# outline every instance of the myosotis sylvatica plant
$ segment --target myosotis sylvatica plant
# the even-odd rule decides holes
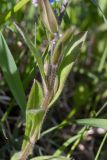
[[[27,159],[36,160],[69,160],[69,157],[76,157],[81,159],[80,153],[83,153],[83,150],[77,153],[77,148],[80,149],[81,143],[83,140],[88,141],[88,130],[91,126],[105,128],[107,129],[107,119],[98,118],[101,113],[101,117],[106,117],[106,113],[101,112],[107,107],[106,96],[107,98],[105,83],[107,78],[106,71],[106,60],[107,56],[106,37],[107,21],[104,12],[107,2],[100,2],[95,0],[91,0],[87,3],[81,1],[55,0],[31,0],[35,7],[27,6],[28,12],[25,7],[21,12],[27,15],[23,21],[18,13],[30,0],[20,0],[14,4],[11,0],[7,3],[1,2],[0,21],[1,28],[0,29],[0,68],[2,72],[0,72],[0,114],[1,118],[0,123],[1,130],[6,140],[5,144],[1,140],[0,159],[6,159],[19,160]],[[70,83],[74,82],[73,89],[67,87],[62,91],[66,80],[80,52],[80,48],[86,37],[86,32],[79,33],[76,28],[71,27],[69,28],[71,20],[73,24],[84,30],[88,27],[91,31],[88,37],[86,48],[88,49],[82,57],[81,62],[74,68],[72,77],[70,75]],[[104,159],[103,155],[106,156],[106,150],[101,151],[107,137],[106,130],[103,130],[104,137],[97,152],[98,145],[92,143],[86,148],[84,144],[84,155],[88,152],[87,156],[93,159],[96,153],[95,160]],[[53,116],[50,120],[53,124],[53,118],[59,123],[52,127],[51,127],[41,133],[43,124],[47,126],[46,122],[44,122],[46,116],[49,121],[49,118],[47,113],[63,91],[62,97],[54,113],[59,112],[58,116]],[[11,23],[14,18],[19,21],[21,20],[23,26],[26,24],[26,28],[30,30],[34,34],[36,43],[33,44],[27,35],[26,36],[16,23],[14,27]],[[49,133],[54,133],[55,129],[58,133],[58,136],[51,134],[47,135],[48,141],[45,145],[44,143],[47,142],[43,139],[43,143],[41,147],[34,147],[34,145],[40,138]],[[19,41],[13,39],[21,35],[31,54],[25,56],[26,47],[16,46]],[[32,26],[29,20],[35,21],[33,17],[35,10],[38,17],[37,22],[37,29],[35,33],[32,30]],[[37,156],[39,151],[40,155],[44,154],[49,154],[51,150],[55,149],[54,155],[42,156],[32,158],[33,149],[37,148]],[[19,117],[21,117],[19,108],[17,110],[16,101],[20,108],[26,121],[25,123]],[[97,13],[100,19],[102,14],[105,24],[105,28],[102,24],[102,21],[97,21]],[[25,125],[25,133],[23,137],[20,141],[20,134],[22,134],[22,128],[24,129],[21,124]],[[27,99],[26,98],[24,89],[27,90],[30,85],[30,92]],[[5,30],[4,36],[8,36],[9,48],[2,33]],[[18,62],[29,62],[23,64],[25,71],[22,66],[17,67]],[[38,77],[39,81],[34,78],[38,75],[38,71],[35,75],[35,67],[40,73]],[[65,109],[70,113],[63,119]],[[69,125],[70,126],[67,130],[65,139],[65,133],[66,127],[63,131],[62,128]],[[77,125],[86,125],[80,131]],[[9,47],[13,50],[16,61],[14,59]],[[95,12],[94,7],[97,7],[100,13]],[[76,127],[76,134],[73,126],[74,122]],[[63,134],[59,137],[60,133],[58,132],[60,129]],[[15,154],[12,151],[16,152],[16,148],[20,151]],[[20,79],[19,69],[20,69],[22,77]],[[3,25],[6,21],[6,30]],[[83,118],[89,115],[92,118]],[[50,147],[44,148],[48,143]],[[81,10],[86,6],[87,10]],[[78,112],[75,119],[73,116]],[[68,28],[65,31],[61,28]],[[77,119],[78,116],[84,119]],[[92,137],[92,142],[95,137],[91,135]],[[92,2],[96,6],[91,6]],[[87,152],[90,147],[90,145],[92,149]],[[5,82],[9,83],[7,87]],[[62,104],[65,108],[61,108]],[[63,120],[61,124],[59,120]],[[91,131],[95,131],[93,127]],[[20,143],[22,143],[22,147],[20,147]],[[105,101],[104,105],[100,106]],[[43,46],[45,42],[45,48]],[[100,132],[96,134],[101,134]],[[66,10],[67,3],[68,5]],[[9,86],[10,92],[8,89]]]
[[[18,153],[14,155],[12,159],[15,159],[26,160],[31,153],[32,155],[34,145],[40,137],[41,133],[41,130],[45,116],[46,116],[47,112],[54,102],[57,100],[61,93],[64,86],[66,80],[80,51],[79,50],[83,42],[85,41],[87,32],[83,33],[77,33],[73,27],[68,28],[63,34],[61,31],[60,24],[59,26],[55,15],[50,4],[50,2],[54,2],[53,1],[45,0],[39,0],[34,2],[39,5],[38,6],[39,11],[42,22],[45,27],[47,35],[48,42],[45,53],[41,54],[44,56],[41,56],[35,46],[26,34],[24,34],[20,28],[15,24],[16,27],[19,32],[22,36],[25,42],[32,53],[36,64],[39,69],[42,81],[41,85],[35,78],[30,92],[28,98],[27,105],[25,110],[26,118],[26,123],[24,139],[23,139],[21,151]],[[61,160],[66,160],[69,158],[63,157],[56,157],[56,159]],[[15,96],[16,100],[18,96],[13,92],[13,95]],[[23,103],[24,103],[25,106],[25,100]],[[5,74],[5,70],[4,68],[4,72]],[[10,83],[10,87],[11,89],[11,85]],[[53,155],[53,159],[55,158]],[[50,158],[52,159],[51,155]],[[3,41],[2,38],[1,41]]]
[[[60,26],[58,26],[57,20],[54,13],[48,0],[38,0],[37,2],[40,11],[40,15],[48,36],[49,45],[47,50],[46,51],[45,57],[40,57],[40,56],[37,52],[36,48],[26,35],[22,32],[20,28],[16,25],[16,27],[20,33],[23,37],[29,48],[34,55],[34,58],[36,62],[40,72],[42,81],[42,87],[41,84],[36,80],[34,80],[28,99],[26,110],[26,124],[24,140],[23,140],[21,152],[18,154],[18,158],[22,160],[26,160],[30,154],[32,154],[34,144],[40,137],[41,128],[45,117],[48,110],[57,99],[61,93],[65,82],[70,71],[79,52],[78,48],[79,49],[81,45],[84,41],[86,37],[86,33],[79,34],[73,35],[74,30],[71,26],[64,34],[60,33]]]

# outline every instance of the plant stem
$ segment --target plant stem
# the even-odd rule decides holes
[[[68,0],[64,0],[63,5],[62,3],[60,14],[58,20],[59,24],[61,24],[61,22],[65,13],[66,8],[68,4]]]
[[[34,145],[37,140],[37,135],[36,137],[34,132],[34,136],[30,137],[30,140],[28,142],[26,147],[24,151],[21,155],[21,158],[18,160],[27,160],[28,156],[32,153]]]
[[[49,104],[53,96],[54,92],[54,87],[56,74],[57,68],[58,65],[56,64],[57,65],[53,65],[51,61],[50,61],[49,68],[48,67],[49,73],[47,75],[47,83],[46,87],[48,88],[44,89],[44,99],[42,104],[42,108],[45,112],[45,113],[42,118],[41,120],[41,124],[40,125],[42,126],[44,119],[47,113]],[[20,160],[27,160],[28,156],[32,153],[34,145],[38,139],[37,133],[32,134],[35,136],[30,137],[28,142],[21,156]],[[50,59],[51,59],[52,54],[53,54],[56,43],[58,37],[56,33],[54,36],[54,38],[51,42],[51,50]]]

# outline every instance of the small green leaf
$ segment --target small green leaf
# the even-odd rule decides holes
[[[32,85],[31,91],[29,95],[29,98],[28,99],[26,111],[36,109],[40,109],[41,104],[43,100],[43,92],[41,87],[39,83],[35,80],[34,79],[33,87]]]
[[[84,118],[86,119],[82,119],[76,120],[76,123],[80,125],[85,125],[95,127],[103,128],[107,129],[107,119],[91,118]]]
[[[4,74],[4,76],[9,86],[12,93],[15,98],[16,102],[18,103],[20,107],[23,112],[25,111],[26,103],[25,93],[23,87],[20,77],[18,70],[12,55],[9,49],[3,36],[1,32],[0,33],[0,67],[2,70]]]
[[[59,68],[58,73],[57,72],[59,86],[56,93],[49,106],[49,107],[57,100],[60,95],[62,91],[66,80],[75,62],[75,61],[77,58],[79,54],[79,50],[81,45],[82,45],[86,38],[87,32],[84,33],[75,35],[74,38],[73,37],[71,41],[68,45],[67,49],[65,51],[63,59]]]
[[[33,158],[30,160],[71,160],[69,158],[61,156],[41,156],[39,157]]]
[[[45,112],[41,107],[42,107],[43,97],[43,93],[42,89],[40,85],[37,81],[34,80],[34,82],[30,92],[27,104],[26,115],[26,122],[25,137],[23,141],[22,150],[22,154],[26,153],[28,147],[29,149],[29,146],[32,153],[32,143],[34,144],[36,139],[37,140],[38,140],[40,136],[40,132],[42,124],[44,118]]]

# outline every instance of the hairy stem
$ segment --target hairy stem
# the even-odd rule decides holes
[[[62,3],[60,14],[58,19],[58,23],[61,24],[61,22],[65,13],[66,8],[68,4],[68,0],[64,0],[63,5]]]
[[[54,88],[56,73],[57,68],[57,64],[55,65],[54,66],[50,60],[50,64],[48,69],[49,71],[49,73],[47,75],[47,85],[46,87],[48,88],[44,89],[44,98],[42,106],[43,110],[44,108],[45,113],[41,121],[41,124],[40,124],[42,127],[43,122],[48,110],[48,107],[54,94]],[[20,160],[27,160],[28,156],[32,153],[34,145],[37,141],[38,140],[37,136],[38,138],[37,134],[34,133],[32,137],[29,137],[29,140],[21,156]],[[53,40],[51,42],[51,52],[50,59],[52,55],[53,54],[56,43],[56,35],[57,37],[56,33],[55,36]]]

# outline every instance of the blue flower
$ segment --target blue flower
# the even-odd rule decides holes
[[[56,0],[50,0],[50,3],[52,3]]]
[[[60,0],[49,0],[51,4],[52,3],[59,1]]]
[[[32,0],[32,4],[37,7],[38,5],[38,0]],[[49,3],[54,3],[56,1],[60,1],[58,0],[48,0],[51,2]]]

